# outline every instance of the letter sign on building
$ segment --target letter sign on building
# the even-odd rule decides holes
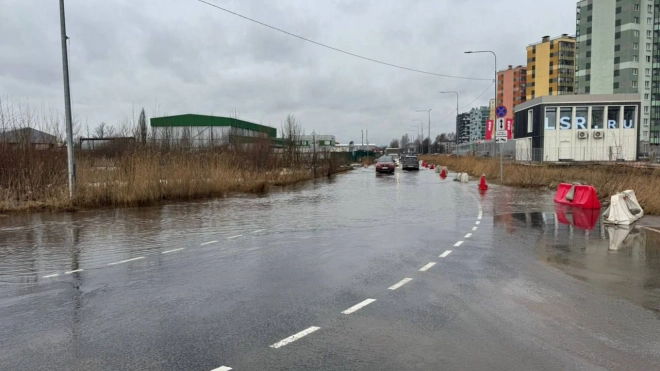
[[[570,130],[571,128],[571,118],[569,117],[561,117],[560,122],[560,130]]]

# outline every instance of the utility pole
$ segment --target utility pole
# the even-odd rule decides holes
[[[364,149],[364,130],[361,130],[362,134],[361,145],[363,148],[361,149]]]
[[[61,35],[63,70],[65,109],[66,130],[67,138],[67,151],[68,173],[69,190],[70,198],[73,198],[75,193],[75,185],[76,181],[75,168],[74,146],[73,142],[72,119],[70,96],[68,65],[67,41],[65,19],[64,0],[60,0],[60,13]]]

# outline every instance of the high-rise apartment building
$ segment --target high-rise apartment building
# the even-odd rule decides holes
[[[504,105],[507,109],[507,114],[506,118],[513,118],[514,108],[517,105],[526,101],[527,68],[524,66],[518,66],[514,68],[513,66],[509,65],[508,69],[497,72],[497,105]]]
[[[458,143],[468,143],[470,140],[470,113],[462,113],[458,115],[456,125],[457,126],[456,131],[457,139]]]
[[[489,102],[489,119],[494,120],[495,120],[495,110],[497,105],[495,99],[490,99]]]
[[[577,45],[577,92],[583,94],[640,94],[642,103],[639,132],[640,152],[649,152],[649,144],[660,145],[660,83],[657,76],[660,72],[659,35],[654,29],[660,26],[660,22],[657,17],[660,0],[582,0],[577,3],[576,29]]]
[[[526,99],[530,100],[538,97],[552,95],[568,95],[575,94],[575,56],[576,42],[575,37],[565,34],[555,38],[551,38],[548,36],[543,37],[541,42],[527,46],[527,74]]]
[[[486,122],[488,119],[490,110],[488,106],[484,106],[480,107],[471,109],[469,115],[470,125],[469,142],[476,142],[485,139],[486,129]]]

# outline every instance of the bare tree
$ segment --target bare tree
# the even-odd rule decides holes
[[[389,146],[391,148],[400,148],[399,145],[399,140],[395,138],[394,140],[393,138]]]
[[[297,121],[293,114],[289,114],[286,119],[281,128],[282,132],[282,137],[284,140],[284,161],[290,165],[295,162],[299,162],[301,155],[299,149],[301,137],[303,135],[301,125]]]
[[[140,142],[142,145],[146,145],[147,139],[147,131],[146,116],[144,108],[142,108],[139,118],[138,122],[139,130],[139,138]]]
[[[106,136],[107,130],[106,131],[107,124],[104,122],[102,122],[95,130],[95,137],[98,138],[103,138]]]

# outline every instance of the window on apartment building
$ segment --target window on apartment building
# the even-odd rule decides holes
[[[533,109],[531,109],[527,111],[528,118],[527,116],[528,121],[528,125],[527,129],[528,133],[532,133],[533,131],[533,124],[534,126],[533,117]]]
[[[653,35],[651,30],[647,30],[646,34],[647,38],[652,38]]]
[[[587,51],[586,54],[586,58],[590,58],[591,56],[591,51]]]
[[[646,60],[649,64],[651,61],[651,56],[646,55],[648,56],[646,56]]]
[[[587,22],[592,22],[592,18],[593,19],[591,15],[587,17]]]
[[[585,75],[585,81],[590,81],[590,74],[586,74],[588,75]]]
[[[634,30],[633,34],[635,38],[638,38],[639,36],[639,32],[638,30]]]
[[[639,44],[637,43],[633,43],[633,49],[637,50],[638,48],[639,50]]]
[[[643,122],[644,122],[644,126],[648,126],[649,119],[645,118]]]
[[[615,66],[616,64],[620,64],[620,57],[616,57],[615,56],[614,61]]]
[[[591,67],[591,63],[589,62],[587,63],[586,63],[585,67],[586,69],[590,69]]]
[[[551,87],[549,87],[549,95],[552,95],[553,93],[553,88]]]
[[[632,74],[634,75],[638,75],[638,70],[637,68],[633,68],[632,70]]]
[[[644,94],[644,99],[647,100],[649,99],[649,94],[647,93]]]
[[[651,76],[651,70],[650,68],[646,68],[645,71],[645,76]]]
[[[652,23],[652,19],[651,17],[647,17],[647,25],[651,25]]]
[[[620,6],[618,7],[616,7],[616,14],[620,14],[622,11],[622,7]]]
[[[613,89],[619,89],[619,82],[615,82],[614,84],[613,82]]]
[[[620,51],[621,47],[620,48],[620,44],[616,44],[614,50],[616,52]]]
[[[637,81],[631,81],[631,87],[636,88],[637,86]]]
[[[588,46],[591,46],[592,42],[591,38],[590,40],[589,38],[586,42],[587,47]]]
[[[638,62],[639,60],[639,59],[638,55],[633,55],[633,62]]]
[[[620,39],[621,37],[621,32],[616,32],[615,35],[615,39]]]
[[[653,5],[649,4],[647,7],[647,11],[650,13],[654,12],[653,11]]]
[[[593,4],[591,3],[590,2],[587,6],[587,11],[592,11],[593,7]]]
[[[638,4],[634,4],[634,11],[639,11],[640,9],[640,5]],[[621,9],[620,7],[617,9]]]
[[[613,73],[614,78],[615,77],[618,77],[620,75],[620,71],[619,69],[615,69]]]
[[[588,85],[585,89],[585,93],[588,94],[590,93],[590,88]]]
[[[650,82],[649,81],[645,81],[645,88],[649,88],[650,86]]]
[[[644,106],[644,113],[649,113],[649,107],[648,106]]]
[[[615,22],[615,26],[618,27],[622,26],[621,25],[621,20],[619,19],[618,18]]]
[[[652,51],[652,44],[650,43],[646,43],[646,50],[648,51]]]
[[[639,24],[640,22],[640,21],[639,17],[634,17],[633,20],[635,24]],[[618,21],[619,23],[620,26],[620,20]]]

